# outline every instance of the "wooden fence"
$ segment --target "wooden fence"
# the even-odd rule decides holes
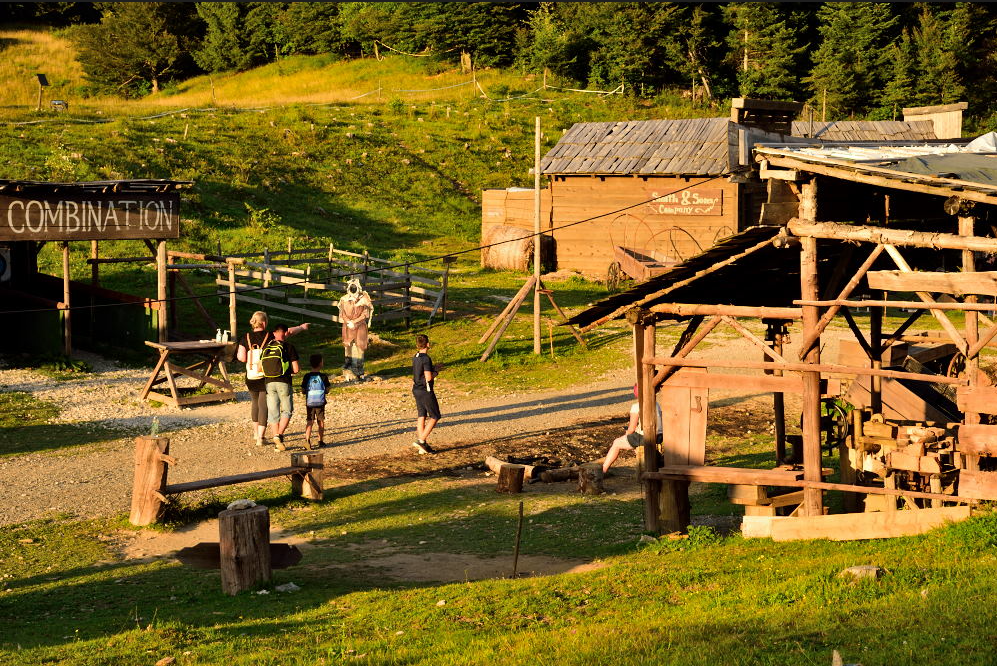
[[[428,312],[429,320],[438,315],[446,320],[448,278],[451,262],[445,260],[442,271],[418,266],[393,267],[399,263],[362,254],[337,249],[331,244],[326,248],[292,248],[289,242],[287,250],[275,251],[265,250],[261,253],[219,255],[220,263],[214,265],[219,298],[228,295],[231,308],[237,302],[247,303],[268,311],[286,312],[316,321],[339,323],[337,303],[345,291],[345,281],[356,276],[370,296],[374,306],[374,322],[404,321],[408,327],[416,307]]]

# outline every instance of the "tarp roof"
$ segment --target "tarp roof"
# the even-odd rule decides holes
[[[30,194],[34,196],[42,196],[48,194],[72,192],[83,193],[120,193],[124,194],[135,193],[167,192],[191,186],[194,182],[160,179],[138,179],[99,181],[71,182],[60,182],[0,179],[0,193],[9,193]]]

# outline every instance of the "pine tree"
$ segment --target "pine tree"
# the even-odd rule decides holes
[[[200,48],[194,54],[195,61],[204,71],[214,72],[230,70],[242,70],[248,68],[253,60],[243,28],[243,22],[246,11],[245,6],[235,2],[198,2],[196,6],[198,14],[208,27]]]
[[[895,119],[900,118],[900,110],[904,107],[914,105],[915,95],[915,89],[918,79],[918,70],[913,41],[908,30],[905,28],[899,40],[889,47],[889,53],[888,58],[891,65],[888,81],[884,88],[881,103],[882,110],[879,115],[885,118]]]
[[[77,56],[90,83],[100,89],[108,89],[122,92],[146,89],[154,93],[158,92],[163,79],[179,73],[185,56],[189,54],[192,31],[189,6],[178,3],[137,2],[133,3],[106,3],[102,5],[103,14],[99,24],[75,26],[70,34],[77,47]]]
[[[879,105],[882,91],[889,71],[886,60],[888,52],[887,48],[895,39],[894,33],[898,22],[890,4],[871,2],[824,3],[819,11],[821,42],[813,58],[814,64],[810,74],[805,80],[813,95],[813,101],[818,109],[826,106],[828,119],[866,111]]]
[[[792,99],[798,94],[800,86],[798,71],[799,61],[807,46],[798,44],[797,30],[789,25],[787,12],[779,3],[734,3],[726,6],[726,12],[732,27],[728,42],[732,53],[737,55],[738,83],[741,96],[777,99]]]

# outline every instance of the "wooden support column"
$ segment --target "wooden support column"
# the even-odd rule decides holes
[[[167,309],[167,270],[166,266],[167,260],[167,248],[165,240],[159,240],[157,244],[156,262],[157,268],[157,298],[159,307],[157,314],[158,342],[168,342],[167,327],[168,318]]]
[[[870,367],[875,370],[881,369],[883,353],[882,338],[882,325],[886,307],[871,306],[869,310],[870,314],[870,338],[869,342],[870,354]],[[882,403],[882,376],[872,375],[870,382],[870,406],[873,414],[881,414],[883,410]]]
[[[218,518],[222,589],[225,594],[234,595],[241,591],[253,588],[258,584],[270,581],[272,576],[270,543],[269,539],[270,525],[269,513],[267,507],[259,505],[249,508],[220,511]]]
[[[979,339],[979,313],[975,311],[965,311],[965,333],[967,345],[967,354],[965,368],[965,372],[969,382],[970,389],[977,386],[979,381],[979,352],[974,349]],[[975,218],[967,215],[974,206],[971,202],[960,201],[957,208],[958,220],[958,233],[962,236],[974,237]],[[962,250],[962,273],[975,272],[975,259],[973,250]],[[963,455],[964,464],[966,469],[975,471],[979,469],[979,456],[973,455]],[[968,425],[980,424],[980,414],[976,412],[964,412],[964,423]],[[978,299],[973,295],[967,295],[964,300],[968,303],[976,303]],[[951,205],[947,200],[946,207]]]
[[[776,462],[780,465],[786,462],[785,402],[783,392],[773,392],[774,432],[775,436]],[[784,338],[786,328],[784,322],[778,321],[767,321],[766,339],[771,342],[772,349],[781,356],[783,354]],[[784,372],[774,369],[770,372],[775,376],[783,376]]]
[[[535,119],[535,150],[534,173],[534,275],[535,278],[534,291],[533,326],[534,346],[534,354],[540,356],[542,339],[541,334],[541,238],[540,233],[541,199],[540,185],[541,181],[541,126],[540,119],[538,115]]]
[[[655,430],[647,425],[645,414],[650,411],[652,423],[656,423],[656,411],[652,403],[649,410],[645,410],[645,396],[649,393],[653,396],[653,374],[654,366],[643,363],[645,357],[654,355],[655,326],[645,311],[634,310],[628,313],[627,319],[631,323],[633,330],[634,362],[642,422],[644,426],[645,445],[641,449],[644,471],[658,471],[657,447],[654,436]],[[659,501],[662,485],[662,480],[644,480],[644,523],[647,530],[656,533],[661,532]],[[652,446],[646,445],[649,432],[651,435]],[[647,349],[648,338],[651,342],[651,349]],[[646,332],[650,323],[650,335]]]
[[[91,259],[93,260],[91,264],[91,287],[99,287],[99,241],[95,240],[91,240]]]
[[[803,450],[804,480],[822,482],[820,414],[820,372],[816,370],[802,373],[804,386],[802,415],[803,425]],[[805,237],[801,239],[800,277],[801,281],[801,300],[817,299],[819,292],[817,242],[815,238]],[[812,220],[816,219],[816,181],[812,180],[801,186],[800,218]],[[805,516],[818,516],[823,514],[823,499],[821,490],[813,487],[804,489],[804,501],[801,508]],[[803,306],[803,330],[805,339],[816,334],[820,315],[818,306]],[[805,362],[816,365],[820,363],[820,342],[818,334],[811,349],[807,354]]]
[[[71,314],[70,281],[70,250],[68,241],[62,241],[62,248],[63,291],[63,322],[64,352],[67,357],[72,355],[72,337]]]

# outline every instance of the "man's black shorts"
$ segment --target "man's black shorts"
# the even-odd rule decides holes
[[[438,420],[442,417],[435,393],[421,388],[413,388],[413,393],[416,403],[419,417],[426,417]]]

